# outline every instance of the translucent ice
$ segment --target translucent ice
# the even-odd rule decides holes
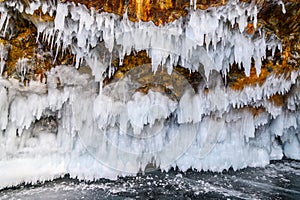
[[[257,30],[257,35],[247,33],[245,28],[249,19],[257,26],[257,7],[251,4],[242,3],[232,0],[223,6],[206,10],[190,10],[188,15],[164,26],[156,26],[151,22],[130,22],[126,14],[119,16],[104,12],[100,13],[88,9],[84,6],[70,3],[53,3],[41,4],[34,2],[25,7],[25,12],[31,14],[37,9],[50,14],[56,13],[54,22],[40,22],[35,24],[42,39],[49,44],[56,53],[69,48],[76,57],[76,67],[61,65],[51,69],[47,74],[47,84],[31,80],[25,88],[18,80],[0,77],[0,188],[27,182],[50,180],[68,173],[72,177],[87,180],[102,178],[114,178],[118,176],[133,175],[146,169],[149,163],[164,170],[177,166],[182,172],[188,169],[220,171],[231,168],[239,169],[249,166],[265,166],[271,159],[281,159],[283,155],[290,158],[299,159],[300,152],[299,133],[300,115],[297,109],[300,105],[299,84],[299,71],[293,71],[289,77],[270,75],[262,85],[246,86],[241,90],[237,91],[225,86],[220,73],[227,74],[230,64],[237,63],[245,69],[246,76],[250,74],[251,59],[255,61],[256,73],[260,73],[261,61],[266,57],[266,49],[274,50],[282,47],[276,37],[266,39],[262,29]],[[118,57],[121,65],[125,56],[133,51],[145,50],[151,59],[152,70],[157,71],[159,64],[167,69],[168,74],[172,73],[173,66],[181,65],[193,71],[199,71],[203,77],[197,93],[191,86],[175,98],[170,97],[165,87],[154,86],[143,93],[132,73],[115,82],[103,86],[103,79],[112,75],[111,61]],[[15,66],[23,81],[31,66],[26,58],[19,60]],[[1,34],[5,32],[10,17],[5,7],[0,5],[1,16],[0,21]],[[274,105],[269,99],[275,94],[286,95],[287,106]],[[0,68],[2,73],[5,64],[6,48],[0,45]],[[80,73],[77,67],[83,67],[82,63],[92,69],[92,73]],[[17,3],[7,2],[5,6],[14,7]],[[18,9],[24,9],[18,4]]]

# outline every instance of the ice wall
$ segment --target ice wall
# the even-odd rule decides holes
[[[116,87],[105,87],[100,95],[98,85],[89,74],[81,74],[74,68],[70,66],[58,66],[49,72],[47,85],[32,81],[28,87],[20,86],[17,80],[0,79],[0,107],[1,111],[0,162],[1,187],[18,184],[22,182],[32,182],[51,179],[67,173],[74,177],[86,180],[91,180],[99,178],[114,178],[118,176],[134,174],[140,170],[146,170],[149,163],[154,163],[162,169],[168,170],[171,166],[176,166],[183,171],[189,168],[218,171],[230,168],[238,169],[248,166],[263,166],[273,159],[281,159],[283,155],[296,159],[300,158],[298,153],[300,145],[298,135],[299,111],[292,109],[299,105],[297,90],[289,95],[289,109],[278,108],[262,98],[259,93],[267,93],[270,89],[270,84],[281,84],[282,88],[273,88],[272,92],[288,91],[296,80],[274,79],[259,88],[251,87],[247,88],[243,91],[234,91],[224,88],[217,88],[210,94],[186,92],[177,103],[158,92],[151,91],[147,94],[137,93],[130,97],[126,96],[130,91],[130,82],[125,79]],[[259,106],[264,107],[267,111],[254,116],[245,106],[255,103]]]
[[[269,76],[263,85],[249,86],[238,92],[224,86],[219,73],[211,73],[215,71],[227,73],[229,64],[235,62],[243,66],[249,76],[250,62],[253,57],[258,74],[262,60],[266,57],[266,49],[282,48],[276,37],[265,38],[263,30],[257,35],[246,33],[245,28],[249,18],[256,25],[257,6],[231,1],[224,6],[207,10],[190,10],[188,16],[164,26],[156,26],[151,22],[130,22],[125,13],[122,17],[107,13],[98,13],[83,6],[69,3],[32,2],[28,7],[13,1],[5,2],[6,7],[14,7],[21,12],[31,14],[40,7],[43,13],[56,14],[53,22],[34,22],[39,34],[58,55],[69,47],[76,56],[76,67],[89,66],[94,74],[81,73],[73,66],[56,66],[47,75],[47,84],[31,81],[26,87],[17,80],[0,77],[0,188],[22,183],[48,180],[69,173],[71,177],[87,180],[102,178],[114,178],[118,176],[131,175],[149,169],[149,162],[153,166],[166,170],[176,166],[183,171],[188,169],[220,171],[230,168],[239,169],[249,166],[265,166],[271,159],[281,159],[283,155],[295,159],[300,159],[299,116],[299,71],[293,71],[290,77],[280,76]],[[204,70],[204,74],[213,83],[208,92],[200,90],[196,94],[192,87],[186,87],[179,99],[172,99],[159,90],[149,90],[147,94],[136,91],[138,87],[130,73],[118,81],[103,87],[101,83],[104,77],[112,75],[114,69],[109,66],[112,59],[119,57],[121,62],[125,55],[133,50],[146,50],[151,59],[154,72],[159,64],[164,64],[171,76],[174,72],[172,66],[179,64],[192,70]],[[267,99],[274,94],[286,95],[288,106],[277,106]],[[6,49],[0,45],[0,70],[5,64]],[[0,25],[4,31],[9,16],[1,13]],[[26,72],[27,67],[25,59],[20,59],[17,65]],[[262,108],[261,112],[253,114],[251,108]],[[205,79],[199,87],[207,83]],[[6,10],[1,7],[0,13]]]

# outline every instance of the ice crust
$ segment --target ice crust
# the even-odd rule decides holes
[[[30,14],[40,7],[44,13],[56,14],[54,22],[36,23],[40,36],[51,45],[56,52],[70,48],[76,56],[76,67],[86,64],[92,69],[93,75],[82,73],[72,66],[56,66],[47,75],[47,84],[32,81],[25,87],[16,80],[0,77],[0,188],[16,185],[22,183],[50,180],[68,173],[72,177],[87,180],[102,178],[114,179],[118,176],[133,175],[146,169],[150,162],[164,171],[177,166],[182,172],[188,169],[220,171],[231,167],[236,170],[249,166],[256,167],[264,166],[274,159],[281,159],[284,155],[289,158],[300,159],[300,142],[299,134],[300,114],[297,108],[300,104],[299,79],[299,71],[293,71],[290,77],[270,76],[263,85],[249,86],[237,92],[223,85],[220,74],[212,71],[227,73],[229,64],[236,62],[243,66],[249,76],[251,59],[255,60],[256,72],[260,72],[261,60],[265,58],[266,49],[282,48],[280,42],[275,38],[265,38],[262,29],[260,37],[246,34],[245,27],[249,17],[256,24],[257,7],[233,1],[224,6],[203,11],[190,9],[188,17],[162,26],[156,26],[151,22],[130,22],[125,15],[121,17],[107,13],[98,13],[81,5],[76,6],[70,3],[41,3],[37,1],[26,7],[18,3],[10,2],[5,4]],[[202,90],[197,93],[188,88],[177,102],[157,91],[151,90],[146,94],[130,91],[131,81],[126,78],[102,88],[102,79],[113,74],[113,68],[107,75],[105,72],[113,58],[119,57],[121,62],[125,55],[133,50],[145,50],[152,59],[153,72],[157,70],[158,65],[163,64],[171,75],[173,65],[181,64],[192,71],[204,69],[205,81],[211,83],[208,93]],[[288,108],[276,106],[267,100],[274,94],[287,95]],[[9,16],[0,5],[1,16],[0,21],[1,31],[5,30]],[[2,72],[7,54],[5,47],[0,45],[0,68]],[[22,73],[27,70],[26,59],[20,59],[18,65]],[[266,111],[253,115],[249,107],[260,107]],[[237,21],[238,27],[232,28]]]

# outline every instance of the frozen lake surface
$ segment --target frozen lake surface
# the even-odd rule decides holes
[[[197,172],[190,170],[184,173],[176,170],[172,170],[168,172],[154,171],[133,177],[120,178],[115,181],[104,179],[89,183],[76,180],[66,177],[36,185],[24,185],[14,188],[10,188],[0,191],[0,199],[105,199],[201,199],[296,199],[300,199],[300,161],[285,160],[273,162],[265,168],[249,168],[237,171],[230,170],[222,173],[202,172]]]

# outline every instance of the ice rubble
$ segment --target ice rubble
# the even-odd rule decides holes
[[[94,77],[88,74],[81,74],[71,66],[58,66],[49,72],[47,84],[32,81],[25,88],[17,80],[0,78],[0,169],[0,188],[22,183],[48,180],[68,173],[73,177],[89,180],[135,174],[140,170],[144,170],[150,162],[164,170],[175,166],[184,171],[189,168],[218,171],[230,168],[238,169],[248,166],[263,166],[273,159],[281,159],[283,155],[300,160],[299,115],[297,108],[300,104],[298,72],[293,72],[289,78],[272,76],[261,86],[249,86],[240,91],[234,91],[222,85],[217,74],[212,73],[210,79],[216,81],[209,93],[200,92],[196,94],[188,89],[177,102],[156,91],[150,91],[146,94],[138,93],[130,94],[131,81],[125,78],[113,85],[99,89],[99,81],[110,74],[104,74],[114,56],[121,59],[133,49],[138,50],[146,49],[152,60],[153,71],[160,64],[165,64],[171,75],[173,64],[179,63],[193,70],[204,68],[206,77],[213,70],[226,72],[230,63],[236,62],[243,66],[249,75],[251,57],[255,60],[258,73],[267,48],[275,50],[281,44],[274,38],[265,39],[262,29],[259,38],[246,34],[244,29],[250,16],[256,26],[257,7],[230,1],[229,5],[204,11],[191,10],[187,19],[180,19],[164,26],[154,26],[152,22],[130,22],[125,15],[121,17],[106,13],[100,14],[81,5],[76,6],[70,3],[53,5],[34,2],[26,8],[19,3],[10,2],[6,4],[29,14],[41,6],[43,13],[56,14],[54,22],[36,22],[39,33],[58,52],[70,47],[77,58],[77,65],[84,61],[92,68]],[[277,107],[267,100],[271,95],[276,94],[288,94],[288,108]],[[245,107],[250,106],[255,107],[263,107],[266,111],[255,116]],[[1,66],[5,66],[6,49],[0,46]],[[1,14],[2,27],[6,27],[8,15]],[[25,60],[20,60],[19,64],[25,71],[24,64]],[[232,28],[236,21],[240,24],[238,28]]]

